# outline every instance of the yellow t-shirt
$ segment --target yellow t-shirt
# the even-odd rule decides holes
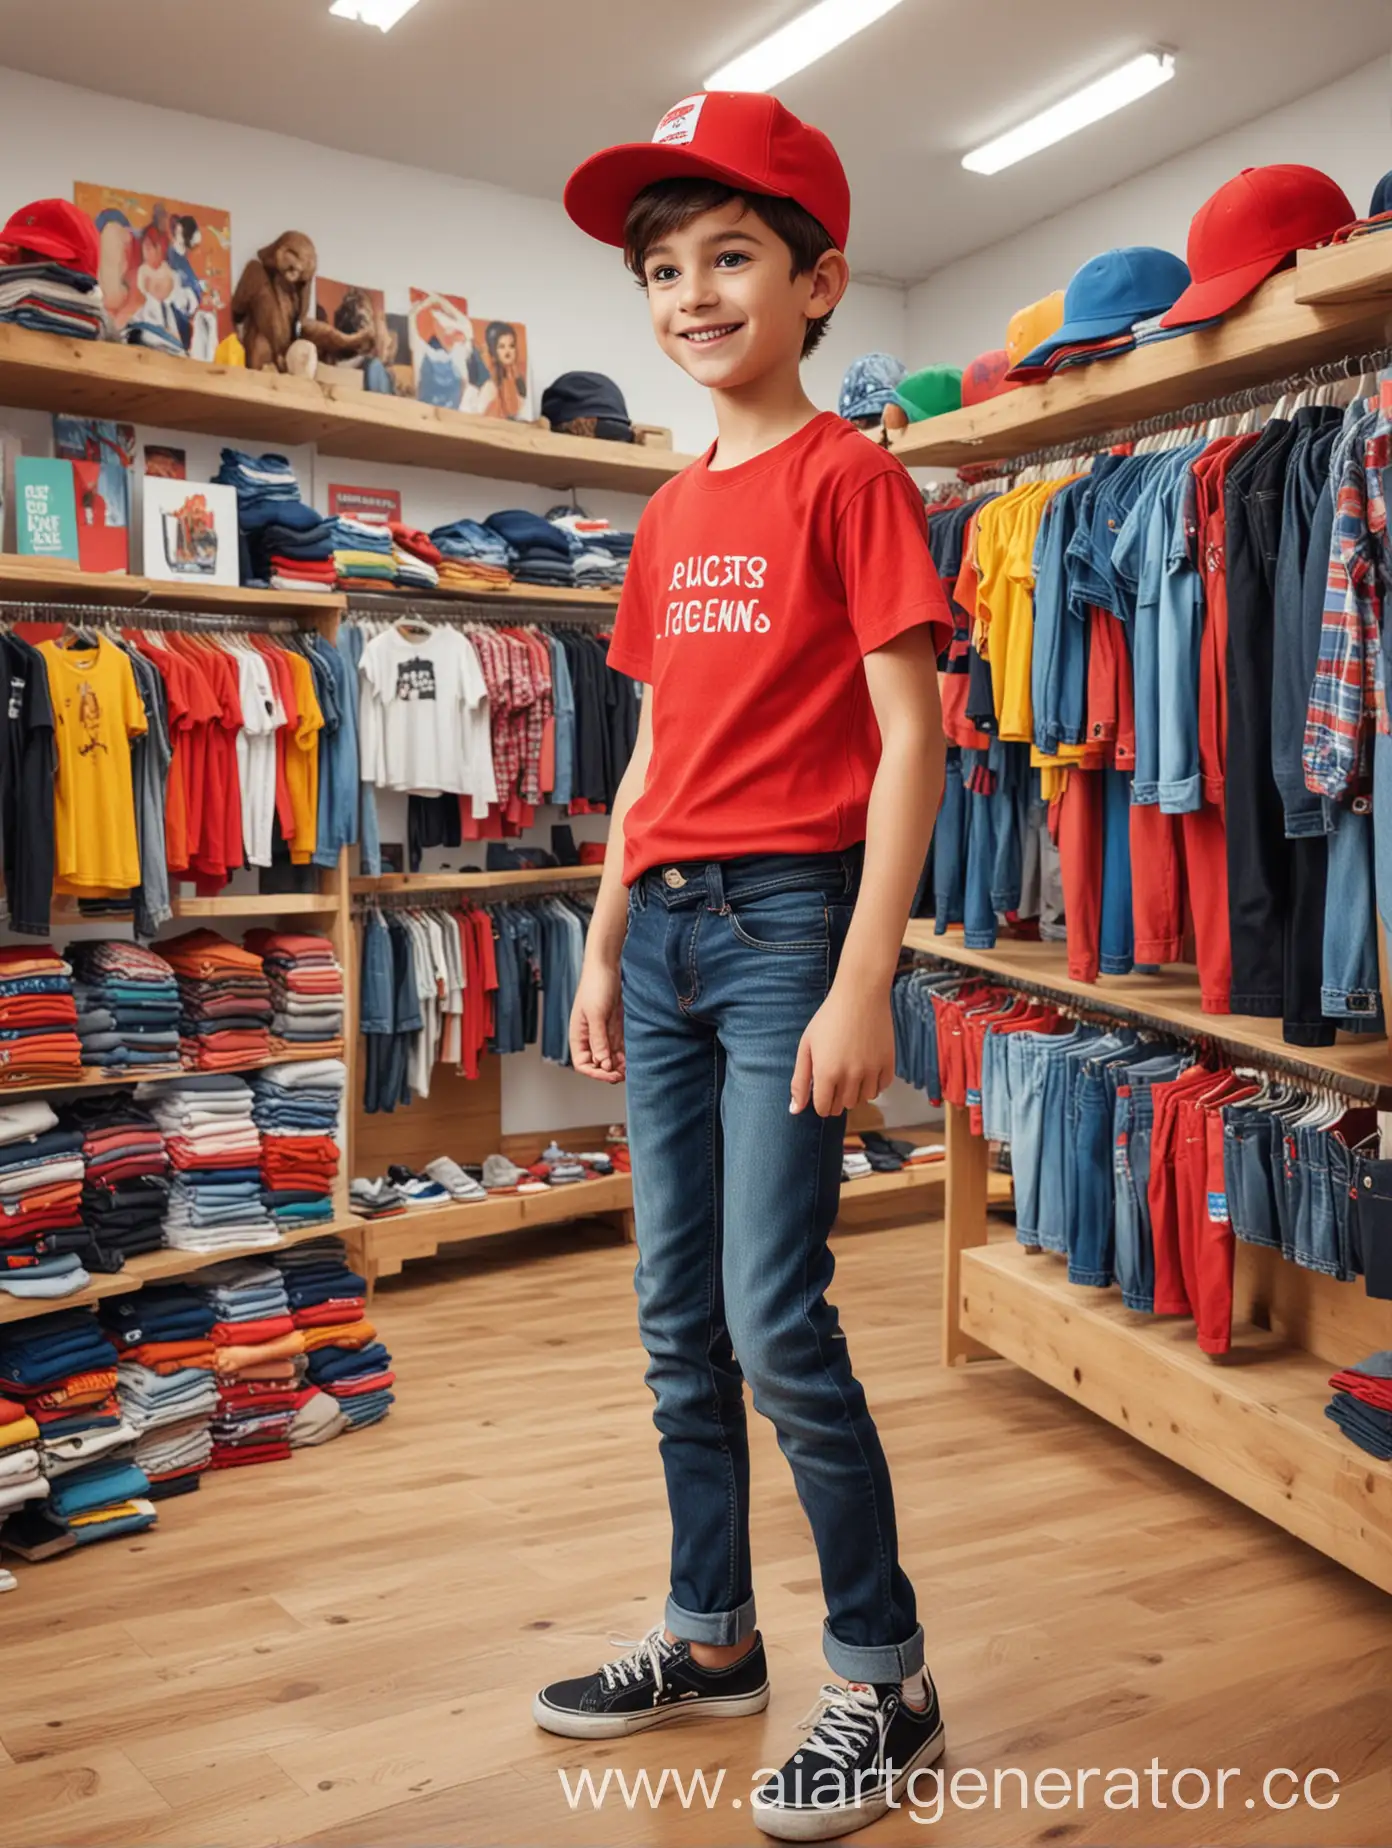
[[[317,842],[318,774],[318,735],[325,724],[314,686],[313,672],[306,658],[293,649],[286,649],[286,659],[292,676],[299,715],[299,725],[286,738],[286,782],[295,820],[295,834],[289,845],[292,864],[310,864]]]
[[[42,643],[54,716],[57,771],[55,798],[55,890],[86,895],[129,891],[141,880],[132,777],[130,740],[147,732],[146,716],[129,658],[106,637],[98,637],[96,649],[63,649],[55,640]]]
[[[976,561],[981,582],[978,592],[979,650],[991,662],[993,695],[1001,739],[1028,743],[1033,737],[1031,674],[1033,633],[1034,549],[1046,505],[1068,483],[1061,480],[1028,484],[1010,491],[983,509],[977,522]]]

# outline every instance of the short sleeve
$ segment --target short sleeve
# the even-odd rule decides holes
[[[862,655],[868,654],[913,628],[927,623],[932,629],[935,649],[940,652],[950,644],[953,627],[950,607],[929,551],[926,516],[921,495],[906,472],[885,470],[855,492],[841,514],[836,535],[836,554],[850,618]]]
[[[123,723],[128,736],[132,738],[145,734],[148,728],[147,716],[130,661],[124,654],[117,651],[118,670],[121,676]]]
[[[608,654],[608,665],[634,680],[648,684],[652,682],[654,626],[656,609],[645,530],[648,523],[645,515],[639,522],[624,582]]]

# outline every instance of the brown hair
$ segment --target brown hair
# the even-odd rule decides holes
[[[804,207],[789,199],[753,192],[746,193],[718,181],[702,179],[675,179],[653,183],[638,193],[630,207],[625,222],[624,259],[642,287],[647,288],[645,265],[648,252],[672,233],[679,230],[704,213],[739,200],[789,248],[792,279],[810,272],[824,253],[837,247],[828,232]],[[831,320],[831,313],[819,318],[808,318],[800,354],[805,359],[822,341]]]

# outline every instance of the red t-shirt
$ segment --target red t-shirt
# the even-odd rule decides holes
[[[939,649],[951,638],[951,613],[930,557],[922,497],[901,463],[837,416],[823,412],[795,435],[745,464],[713,472],[709,453],[658,490],[639,525],[609,653],[610,665],[652,687],[653,749],[645,789],[626,816],[624,880],[662,862],[735,858],[750,853],[832,853],[861,842],[880,746],[862,658],[918,624],[932,624]]]

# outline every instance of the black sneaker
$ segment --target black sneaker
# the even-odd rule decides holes
[[[753,1820],[764,1833],[782,1840],[811,1841],[840,1837],[880,1819],[899,1798],[912,1773],[935,1763],[946,1746],[936,1691],[930,1677],[925,1675],[929,1701],[922,1711],[905,1705],[899,1684],[824,1685],[816,1708],[805,1723],[812,1728],[802,1745],[772,1779],[755,1791],[750,1802]]]
[[[676,1717],[736,1717],[755,1714],[767,1707],[770,1694],[762,1639],[756,1635],[754,1645],[739,1661],[724,1669],[707,1669],[692,1661],[687,1643],[666,1641],[661,1625],[649,1633],[629,1654],[606,1664],[589,1676],[555,1682],[540,1690],[533,1701],[533,1718],[540,1727],[565,1737],[587,1739],[622,1736],[656,1726]]]

